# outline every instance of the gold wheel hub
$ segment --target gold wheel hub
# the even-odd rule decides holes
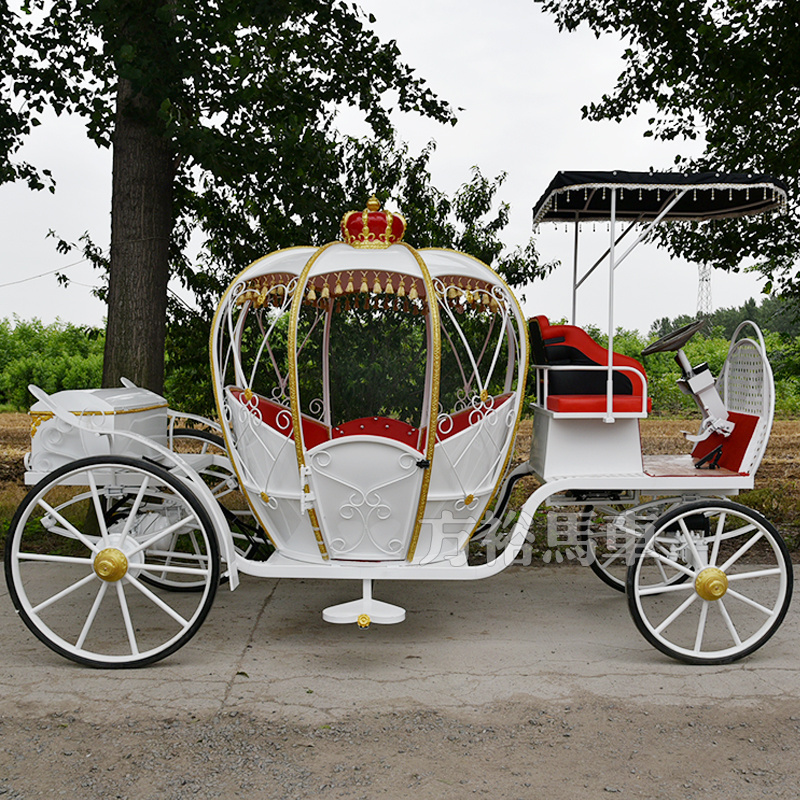
[[[124,553],[118,549],[114,548],[106,548],[99,552],[94,561],[94,570],[100,579],[109,582],[115,582],[121,579],[126,573],[128,569],[128,561]]]
[[[709,601],[719,600],[726,592],[728,588],[728,580],[726,574],[721,570],[715,567],[707,567],[698,574],[695,581],[695,588],[699,596],[703,599]]]
[[[371,622],[370,616],[366,613],[359,615],[357,623],[360,628],[367,628],[370,626]]]

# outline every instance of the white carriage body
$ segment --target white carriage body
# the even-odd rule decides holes
[[[695,663],[728,663],[759,648],[781,624],[792,595],[791,558],[778,532],[760,515],[721,498],[751,487],[769,437],[774,407],[772,374],[759,328],[754,339],[734,335],[726,362],[716,382],[704,364],[693,368],[679,349],[684,384],[704,416],[690,453],[643,456],[638,422],[648,414],[647,379],[642,364],[614,353],[614,271],[631,250],[616,258],[615,219],[656,224],[663,219],[701,219],[764,212],[784,203],[785,189],[760,178],[580,173],[558,175],[534,212],[534,220],[610,219],[608,350],[575,326],[575,291],[598,264],[579,280],[575,261],[572,325],[550,326],[545,317],[531,319],[534,430],[529,461],[512,470],[492,507],[510,459],[528,380],[528,327],[513,293],[495,272],[469,255],[438,249],[415,249],[401,242],[406,223],[372,198],[363,212],[350,212],[341,223],[345,242],[276,251],[253,263],[236,278],[221,299],[211,331],[212,378],[223,440],[208,431],[174,430],[164,398],[123,381],[124,388],[35,394],[26,483],[37,483],[16,513],[6,550],[10,595],[25,624],[56,652],[93,667],[140,666],[170,655],[193,636],[210,607],[222,573],[236,589],[239,573],[267,577],[359,579],[364,596],[323,610],[326,621],[391,624],[404,620],[405,609],[372,599],[373,580],[474,580],[494,575],[518,559],[540,506],[566,507],[574,523],[569,545],[607,584],[626,593],[638,630],[663,653]],[[495,536],[515,481],[528,474],[540,479],[508,532],[487,541],[485,563],[469,564],[466,548],[473,536]],[[77,620],[47,610],[63,601],[84,604]],[[742,556],[758,543],[770,563],[752,568]],[[579,351],[579,360],[549,358],[548,348],[560,345]],[[221,500],[241,488],[250,509],[228,508]],[[34,579],[41,566],[61,582],[56,591]],[[659,339],[644,352],[677,348]],[[182,453],[179,440],[194,440],[195,449]],[[596,510],[607,522],[593,526]]]

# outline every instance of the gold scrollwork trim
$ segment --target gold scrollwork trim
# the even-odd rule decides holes
[[[159,409],[168,408],[168,403],[160,404],[137,408],[106,411],[95,410],[93,411],[71,411],[69,412],[78,417],[89,416],[113,416],[150,411]],[[29,415],[31,418],[31,438],[33,438],[39,426],[44,422],[53,418],[53,412],[47,411],[30,411]]]

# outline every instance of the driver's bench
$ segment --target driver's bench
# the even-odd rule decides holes
[[[528,321],[532,366],[534,425],[530,462],[536,474],[545,480],[563,476],[586,475],[642,474],[641,444],[638,420],[647,416],[650,405],[644,368],[635,359],[616,353],[612,354],[612,395],[608,395],[609,352],[581,328],[571,325],[551,325],[546,316],[538,315]]]
[[[607,411],[607,386],[609,353],[580,327],[563,324],[551,325],[546,315],[539,315],[529,319],[529,338],[533,363],[536,368],[537,402],[549,410],[558,414],[605,416]],[[616,414],[632,414],[646,417],[651,405],[647,394],[647,382],[644,367],[636,359],[613,352],[612,397],[612,411]]]

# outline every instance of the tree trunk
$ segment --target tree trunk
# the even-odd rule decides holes
[[[156,131],[157,111],[150,102],[140,96],[132,96],[131,83],[120,79],[117,96],[116,120],[113,142],[112,219],[107,325],[102,386],[118,386],[122,376],[157,393],[163,393],[169,242],[173,223],[172,200],[174,161],[169,142]]]

